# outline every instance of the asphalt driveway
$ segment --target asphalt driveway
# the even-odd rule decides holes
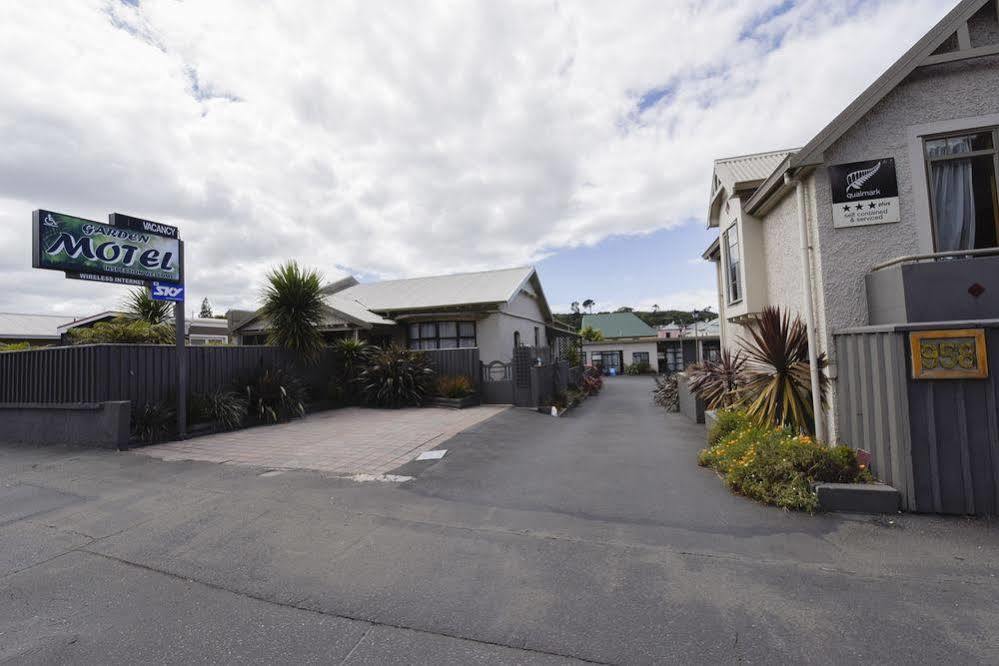
[[[447,442],[448,456],[411,471],[418,478],[404,484],[360,483],[299,470],[260,477],[261,469],[81,450],[0,446],[0,662],[188,663],[192,661],[279,663],[699,663],[766,662],[996,663],[999,659],[999,616],[996,612],[999,532],[991,522],[916,516],[805,516],[775,510],[729,494],[713,474],[695,465],[704,430],[650,405],[648,379],[622,378],[608,382],[604,394],[559,420],[526,410],[509,410],[469,428]]]

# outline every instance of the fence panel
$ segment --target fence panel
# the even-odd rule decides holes
[[[480,381],[480,365],[478,348],[463,348],[459,349],[423,350],[438,376],[465,376],[478,388]]]
[[[915,502],[911,464],[911,451],[904,337],[894,332],[873,332],[844,334],[836,336],[839,378],[837,402],[840,439],[853,448],[860,448],[870,452],[872,457],[871,468],[876,477],[898,489],[906,506],[914,506]]]

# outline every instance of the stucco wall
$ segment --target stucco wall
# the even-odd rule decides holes
[[[652,369],[658,373],[657,342],[625,342],[603,341],[600,342],[584,342],[583,351],[587,353],[586,360],[588,365],[592,364],[592,352],[617,351],[622,351],[622,361],[626,366],[634,363],[633,352],[646,352],[649,356],[649,362]]]
[[[512,359],[512,351],[514,346],[515,332],[519,332],[521,344],[534,346],[534,329],[537,327],[540,346],[547,346],[546,327],[541,310],[536,299],[521,292],[507,304],[502,307],[500,312],[491,314],[477,323],[477,341],[480,351],[480,358],[485,363],[497,360],[509,363]]]
[[[799,313],[804,305],[804,291],[802,283],[799,223],[795,196],[792,194],[783,200],[763,218],[764,250],[764,269],[766,285],[766,299],[768,304],[782,306]]]
[[[828,331],[867,324],[867,309],[864,276],[874,265],[900,256],[933,250],[920,244],[920,239],[929,238],[927,211],[915,200],[914,179],[926,179],[923,163],[911,164],[909,148],[909,127],[940,121],[999,113],[999,59],[995,57],[918,69],[825,152],[825,164],[836,164],[887,157],[895,158],[899,192],[901,222],[892,224],[842,229],[832,228],[831,195],[826,169],[816,171],[816,207],[818,216],[819,240],[825,260],[822,269]],[[967,127],[975,127],[975,120],[970,119]]]

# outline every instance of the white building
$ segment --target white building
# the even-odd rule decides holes
[[[833,401],[817,429],[831,441],[837,440],[837,363],[834,333],[862,325],[917,321],[999,318],[999,257],[995,253],[999,231],[997,176],[999,169],[999,11],[996,0],[964,0],[804,147],[716,160],[707,224],[721,233],[703,256],[717,262],[722,345],[736,348],[741,322],[769,304],[787,307],[810,323],[811,348],[829,355]]]
[[[324,288],[327,311],[322,330],[329,339],[347,336],[362,338],[376,344],[394,343],[414,349],[438,349],[478,347],[481,361],[488,363],[495,361],[510,362],[515,346],[548,347],[570,334],[555,323],[535,269],[530,266],[509,269],[362,283],[353,278],[346,278]],[[242,344],[265,344],[268,325],[264,318],[256,315],[239,323],[233,331]]]

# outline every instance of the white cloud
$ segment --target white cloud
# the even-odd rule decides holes
[[[31,270],[26,234],[31,209],[44,207],[100,219],[113,209],[176,224],[188,240],[188,290],[223,305],[251,303],[265,267],[294,257],[336,276],[348,270],[391,276],[524,264],[561,248],[595,243],[608,236],[670,228],[703,215],[713,157],[803,143],[930,26],[948,7],[938,0],[885,0],[857,8],[855,2],[806,0],[777,15],[756,1],[565,3],[334,2],[250,3],[234,0],[199,3],[142,0],[137,8],[120,2],[69,0],[50,3],[8,3],[0,26],[0,225],[15,232],[0,238],[0,271],[19,288],[0,295],[1,309],[91,311],[111,293]],[[659,89],[659,103],[640,110],[638,102]]]

